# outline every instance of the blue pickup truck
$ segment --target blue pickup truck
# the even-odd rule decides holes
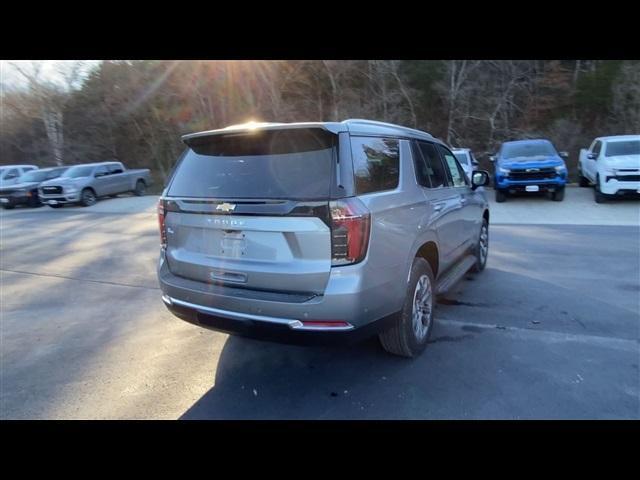
[[[550,141],[543,139],[511,141],[502,144],[498,153],[489,157],[495,166],[494,183],[496,202],[504,202],[508,194],[524,192],[549,192],[553,201],[562,201],[567,180],[567,168],[563,159],[568,157],[567,152],[558,152]]]

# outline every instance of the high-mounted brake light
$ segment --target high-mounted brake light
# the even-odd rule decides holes
[[[332,266],[339,266],[357,263],[363,260],[366,256],[370,233],[370,213],[364,204],[355,197],[330,202],[331,222]]]
[[[161,248],[166,248],[167,244],[167,240],[165,222],[165,214],[164,199],[160,198],[157,205],[157,210],[159,226],[161,243]]]

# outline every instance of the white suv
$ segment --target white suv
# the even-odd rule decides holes
[[[587,187],[592,183],[595,187],[595,201],[600,204],[609,197],[616,195],[640,195],[640,135],[616,136],[600,137],[595,139],[589,149],[581,149],[578,166],[580,186]]]

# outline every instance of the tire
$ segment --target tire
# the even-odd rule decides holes
[[[56,209],[58,208],[62,208],[63,206],[62,204],[58,204],[54,205],[49,204],[49,207]]]
[[[605,202],[607,198],[606,197],[600,190],[600,182],[599,177],[596,177],[596,180],[594,188],[594,198],[596,203],[601,204]]]
[[[3,209],[10,210],[15,208],[15,206],[10,204],[5,204],[1,207],[3,207]]]
[[[501,203],[505,201],[506,200],[506,196],[504,192],[500,190],[496,189],[495,192],[495,199],[497,203]]]
[[[135,196],[142,196],[145,194],[146,190],[146,185],[144,181],[140,180],[137,180],[135,188],[133,192]]]
[[[484,270],[487,261],[489,250],[489,225],[487,220],[483,219],[481,228],[475,250],[476,262],[472,267],[471,271],[475,273],[479,273]]]
[[[37,196],[37,195],[34,196],[32,195],[27,204],[29,207],[34,208],[42,206],[42,205]]]
[[[557,190],[552,193],[552,200],[555,201],[561,201],[564,199],[565,191],[565,187],[561,187],[563,188]]]
[[[583,187],[588,187],[590,186],[590,182],[589,181],[586,177],[582,176],[581,172],[579,172],[579,186],[585,188]]]
[[[419,257],[414,259],[407,287],[407,291],[402,311],[392,327],[378,335],[382,347],[389,353],[410,358],[416,357],[425,349],[432,331],[434,322],[433,313],[435,302],[435,285],[434,276],[429,263],[423,258]],[[423,302],[420,309],[416,309],[417,305],[416,301],[424,291]],[[414,329],[414,323],[418,326]]]
[[[97,201],[97,199],[95,194],[92,189],[86,188],[82,190],[80,198],[80,205],[86,207],[94,205]]]

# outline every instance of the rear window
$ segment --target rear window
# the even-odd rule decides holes
[[[168,195],[182,197],[280,199],[306,200],[325,199],[329,196],[333,163],[336,152],[337,136],[322,129],[315,128],[251,132],[195,138],[188,141],[188,148],[177,167],[168,191]]]
[[[364,194],[378,191],[391,190],[397,188],[399,180],[399,145],[397,139],[369,137],[352,137],[351,142],[356,188],[357,194]]]

